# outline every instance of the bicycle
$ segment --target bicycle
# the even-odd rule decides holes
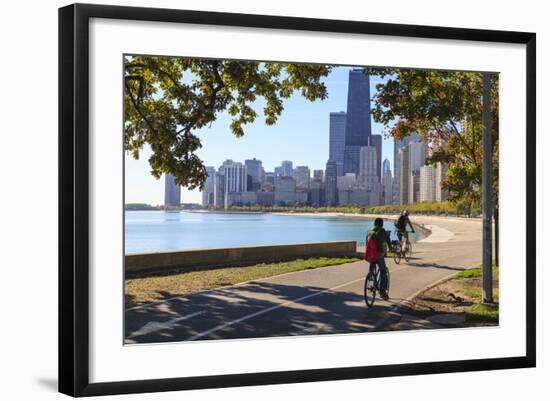
[[[376,291],[380,292],[380,286],[381,278],[380,269],[378,264],[374,264],[374,268],[372,270],[369,265],[369,271],[365,279],[364,292],[365,302],[368,307],[373,307],[376,296]],[[390,283],[390,274],[389,269],[386,269],[387,273],[387,290],[389,293]]]
[[[405,258],[406,262],[408,262],[412,256],[412,245],[407,235],[403,234],[401,240],[397,245],[394,250],[394,260],[396,264],[399,264],[402,258]],[[410,231],[406,231],[406,233],[410,233]]]

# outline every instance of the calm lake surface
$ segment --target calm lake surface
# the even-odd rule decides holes
[[[125,253],[134,253],[245,246],[312,242],[338,240],[355,240],[364,244],[367,231],[372,227],[373,221],[362,218],[346,217],[284,215],[245,213],[205,213],[148,211],[125,211]],[[392,239],[396,238],[392,221],[385,220],[384,229],[392,231]],[[410,238],[414,241],[420,239],[422,235],[418,230]]]

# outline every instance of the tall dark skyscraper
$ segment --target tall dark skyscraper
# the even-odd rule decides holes
[[[371,129],[370,104],[370,83],[369,76],[364,74],[362,69],[354,69],[349,71],[348,91],[347,104],[345,137],[344,160],[344,173],[353,173],[358,174],[359,170],[360,149],[361,147],[370,145]],[[371,144],[377,148],[376,143]],[[380,151],[381,149],[381,139],[380,141]]]
[[[368,146],[368,138],[371,134],[370,103],[370,83],[369,76],[364,74],[362,69],[354,69],[349,71],[347,106],[345,141],[345,146]]]

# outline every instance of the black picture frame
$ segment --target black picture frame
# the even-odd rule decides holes
[[[535,367],[536,361],[536,295],[535,291],[536,207],[536,151],[536,34],[532,33],[333,20],[163,9],[81,4],[74,4],[59,9],[59,295],[59,391],[72,396],[84,396],[165,391],[365,378]],[[149,21],[343,33],[523,44],[526,48],[526,161],[526,267],[526,354],[520,357],[453,361],[289,371],[269,372],[114,382],[89,383],[89,268],[88,264],[89,248],[89,164],[88,100],[89,22],[91,18]]]

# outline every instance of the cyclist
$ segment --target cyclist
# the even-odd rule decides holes
[[[371,238],[375,240],[378,253],[378,262],[377,262],[380,272],[380,294],[383,300],[388,300],[389,298],[387,290],[388,284],[387,267],[385,263],[385,249],[384,244],[386,243],[390,250],[392,246],[389,233],[383,228],[383,218],[376,218],[374,222],[374,226],[368,233],[366,243]],[[369,267],[370,271],[373,271],[375,263],[371,263]]]
[[[406,241],[409,242],[408,233],[406,229],[408,223],[410,227],[413,234],[415,232],[414,228],[409,218],[409,213],[407,210],[403,210],[395,223],[396,231],[397,236],[400,244],[402,243],[402,238],[405,237]]]

